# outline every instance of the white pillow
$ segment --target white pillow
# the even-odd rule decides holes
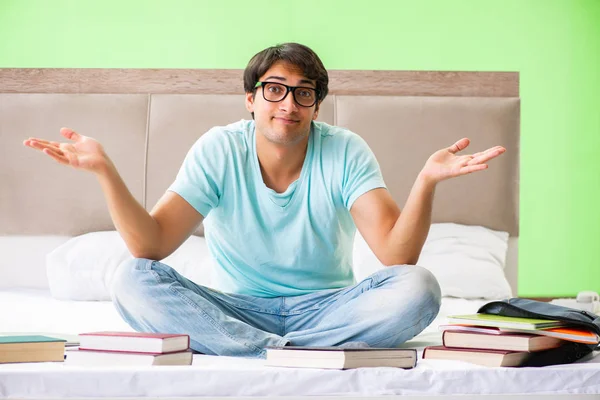
[[[72,238],[51,252],[46,257],[46,269],[50,291],[54,298],[68,300],[110,300],[110,288],[115,271],[121,263],[133,258],[117,230],[116,231],[94,232]],[[201,285],[210,285],[211,268],[210,259],[204,238],[192,236],[185,242],[171,255],[161,261],[172,267],[184,276]]]
[[[48,289],[48,283],[46,277],[44,260],[47,254],[70,239],[68,236],[46,235],[9,235],[0,237],[0,285],[0,289],[11,288],[25,288]]]
[[[432,224],[418,264],[430,270],[438,279],[444,296],[493,299],[511,297],[511,290],[503,271],[507,249],[508,233],[495,231],[479,226],[470,226],[448,223]],[[48,254],[46,260],[48,283],[53,297],[68,300],[110,300],[109,290],[115,270],[122,262],[132,258],[119,233],[114,231],[88,233],[71,239]],[[203,237],[191,236],[176,252],[161,261],[172,267],[184,276],[198,284],[210,287],[213,268],[213,262]],[[361,280],[380,269],[385,268],[372,252],[358,231],[355,238],[353,253],[354,272],[357,279]]]
[[[440,285],[443,296],[448,296],[464,298],[474,298],[495,299],[512,297],[511,289],[504,273],[504,268],[509,236],[507,232],[495,231],[482,226],[472,226],[450,223],[438,223],[431,225],[429,233],[417,264],[430,270],[436,277]],[[357,230],[354,247],[354,270],[357,280],[361,280],[373,273],[385,267],[376,257]]]

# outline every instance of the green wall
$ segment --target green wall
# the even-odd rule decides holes
[[[521,129],[521,216],[519,290],[521,296],[571,296],[580,290],[600,290],[600,0],[368,0],[239,1],[127,0],[0,0],[0,67],[243,68],[250,57],[263,48],[283,41],[298,41],[313,47],[329,69],[361,69],[519,71],[521,76],[522,118]]]

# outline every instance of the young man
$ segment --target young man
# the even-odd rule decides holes
[[[60,143],[31,138],[23,144],[44,152],[58,162],[95,173],[103,189],[115,225],[135,259],[121,266],[114,281],[113,301],[123,318],[137,331],[177,332],[190,334],[192,348],[205,354],[263,357],[265,345],[336,346],[358,341],[379,347],[395,347],[421,332],[438,314],[441,293],[434,277],[425,269],[415,265],[429,230],[435,185],[442,180],[486,169],[486,162],[506,151],[499,146],[471,155],[456,155],[470,144],[466,138],[434,153],[419,173],[402,213],[387,191],[377,161],[364,140],[348,130],[316,122],[320,104],[327,95],[328,75],[317,55],[305,45],[288,43],[265,49],[252,58],[244,73],[245,103],[253,119],[211,129],[196,142],[187,155],[174,182],[150,213],[134,200],[99,142],[63,127],[61,134],[73,143]],[[194,231],[204,215],[206,241],[215,260],[215,290],[197,285],[158,261],[175,251]],[[386,268],[355,284],[351,264],[353,239],[356,227]]]

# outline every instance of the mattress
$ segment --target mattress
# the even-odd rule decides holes
[[[10,364],[0,365],[0,396],[10,398],[151,397],[230,396],[344,396],[482,394],[600,394],[600,359],[597,352],[574,364],[534,368],[488,368],[456,361],[427,360],[419,359],[416,369],[410,370],[387,368],[366,368],[341,371],[266,367],[263,360],[195,355],[192,366],[160,367],[81,367],[56,363]],[[77,333],[98,330],[131,330],[121,319],[110,302],[85,302],[53,300],[48,290],[21,289],[0,291],[0,304],[11,305],[0,310],[0,333],[37,332],[75,338]],[[486,301],[444,298],[440,313],[430,327],[404,346],[422,350],[424,346],[442,343],[437,326],[445,322],[448,314],[474,312]]]

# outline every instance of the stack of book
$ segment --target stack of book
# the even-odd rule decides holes
[[[80,334],[80,343],[79,348],[66,351],[66,364],[77,365],[101,365],[120,366],[143,365],[190,365],[192,361],[192,353],[189,348],[189,336],[182,334],[146,333],[126,332],[94,332]]]
[[[46,362],[64,362],[65,344],[66,340],[62,339],[38,335],[30,335],[28,336],[21,335],[17,336],[0,336],[0,363]]]
[[[321,347],[305,347],[286,346],[282,347],[266,347],[266,361],[265,365],[279,367],[292,367],[334,369],[344,369],[368,367],[394,367],[408,369],[415,367],[417,360],[417,354],[415,349],[379,348]]]
[[[564,323],[554,320],[508,317],[487,314],[454,315],[448,318],[450,325],[441,325],[443,346],[432,346],[426,347],[423,353],[423,359],[440,359],[465,361],[486,366],[492,366],[513,367],[522,365],[531,353],[550,349],[561,346],[566,341],[570,341],[589,344],[596,344],[600,342],[600,337],[594,332],[582,329],[566,327]]]

